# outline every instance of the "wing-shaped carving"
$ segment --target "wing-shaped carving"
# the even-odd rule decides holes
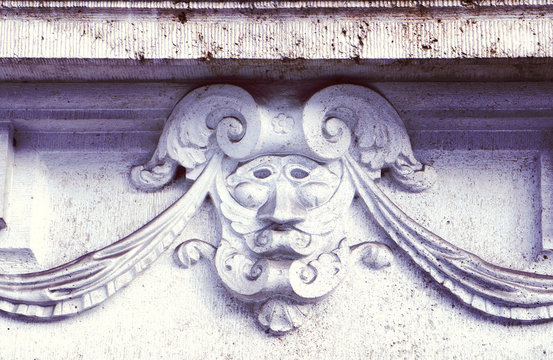
[[[394,179],[408,190],[413,191],[422,191],[429,188],[435,182],[435,173],[431,167],[421,164],[414,156],[406,129],[397,112],[388,101],[379,94],[365,87],[347,84],[328,86],[314,94],[305,105],[303,115],[304,119],[303,126],[307,141],[311,149],[324,158],[332,157],[341,152],[346,148],[351,156],[370,171],[366,174],[374,178],[380,177],[380,169],[389,168]]]
[[[145,164],[134,167],[131,172],[131,180],[138,189],[145,191],[152,191],[157,190],[171,181],[179,164],[187,170],[187,178],[194,180],[201,171],[210,157],[210,152],[218,147],[230,156],[239,157],[247,156],[253,147],[257,144],[260,128],[258,109],[257,104],[251,95],[240,87],[224,84],[200,87],[190,92],[177,103],[165,125],[157,147],[151,159]]]
[[[159,257],[180,234],[187,223],[201,205],[213,181],[214,175],[220,164],[221,155],[215,155],[201,175],[188,191],[170,207],[142,228],[113,244],[58,267],[41,272],[15,275],[0,274],[0,310],[10,313],[39,318],[50,318],[71,315],[98,305],[118,290],[125,286]]]
[[[346,160],[354,182],[361,197],[379,225],[383,227],[394,241],[422,268],[464,302],[484,312],[500,317],[523,320],[553,319],[553,276],[512,270],[491,264],[471,253],[454,246],[417,223],[402,211],[385,195],[352,157],[348,156]]]

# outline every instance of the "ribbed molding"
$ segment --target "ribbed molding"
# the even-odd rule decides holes
[[[351,59],[441,59],[529,57],[540,58],[553,56],[553,15],[546,1],[500,2],[527,6],[499,6],[493,1],[465,1],[417,1],[418,7],[406,9],[416,3],[404,1],[330,2],[173,2],[134,1],[92,2],[71,1],[47,2],[42,1],[2,2],[4,10],[0,10],[0,59],[42,58],[47,59],[133,59],[139,61],[151,59]],[[380,10],[376,8],[394,5],[396,9]],[[236,10],[216,11],[218,7]],[[173,10],[136,10],[145,8]],[[320,10],[324,7],[341,9]],[[351,11],[345,7],[357,7]]]

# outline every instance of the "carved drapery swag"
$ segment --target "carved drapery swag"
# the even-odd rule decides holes
[[[132,168],[131,181],[142,191],[155,191],[171,181],[180,165],[186,169],[186,177],[194,183],[180,199],[145,226],[113,244],[52,269],[28,274],[0,274],[0,310],[29,317],[53,319],[73,315],[97,305],[125,286],[173,244],[209,194],[221,221],[221,237],[215,244],[193,239],[180,244],[175,250],[175,258],[184,268],[193,265],[202,257],[210,260],[222,282],[235,297],[253,304],[260,325],[274,334],[283,334],[301,325],[311,305],[327,295],[338,285],[357,260],[374,269],[390,265],[392,251],[379,241],[361,242],[344,238],[343,217],[357,194],[376,223],[423,269],[466,304],[494,316],[524,320],[548,319],[553,317],[553,276],[516,271],[493,265],[437,236],[413,220],[393,203],[379,188],[376,182],[383,169],[389,169],[392,178],[408,191],[424,191],[435,181],[435,172],[414,157],[406,130],[396,111],[384,98],[368,88],[354,85],[335,85],[320,90],[304,103],[284,97],[258,103],[254,97],[242,88],[230,85],[210,85],[191,91],[176,105],[166,124],[154,154],[148,163]]]

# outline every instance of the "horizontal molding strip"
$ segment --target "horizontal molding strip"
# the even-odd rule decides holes
[[[546,57],[553,57],[553,12],[503,13],[496,15],[477,16],[471,13],[461,13],[456,16],[389,16],[372,13],[350,15],[261,16],[257,14],[223,15],[194,13],[185,20],[177,21],[177,16],[129,17],[119,13],[110,18],[96,18],[76,19],[55,14],[36,16],[0,12],[0,59],[42,58],[47,59],[133,59],[138,62],[153,59],[205,59],[354,59],[440,59]]]

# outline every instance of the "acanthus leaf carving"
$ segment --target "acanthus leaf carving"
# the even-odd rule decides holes
[[[275,334],[283,334],[298,327],[308,316],[308,308],[335,290],[357,258],[373,270],[391,265],[393,255],[389,247],[377,242],[357,242],[344,238],[343,218],[357,193],[378,225],[424,270],[464,302],[484,312],[501,317],[525,320],[553,318],[553,276],[511,270],[494,265],[445,241],[410,218],[381,191],[375,181],[384,169],[390,169],[393,179],[409,191],[423,191],[434,183],[436,174],[432,168],[419,162],[414,156],[406,130],[397,112],[381,95],[360,85],[334,85],[321,90],[299,107],[292,102],[286,110],[269,102],[260,105],[245,89],[230,85],[210,85],[193,90],[177,104],[167,122],[151,161],[131,169],[131,181],[142,191],[155,191],[172,180],[178,165],[187,169],[187,178],[195,182],[181,199],[145,226],[120,241],[61,266],[36,273],[0,276],[0,307],[3,311],[31,317],[52,318],[71,315],[95,306],[127,284],[171,245],[209,194],[215,206],[222,226],[221,238],[212,244],[198,240],[188,241],[177,246],[175,258],[186,269],[204,258],[211,261],[224,286],[237,298],[253,304],[260,326]]]

